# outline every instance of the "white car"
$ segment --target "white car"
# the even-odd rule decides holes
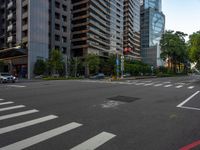
[[[12,83],[16,82],[17,78],[14,76],[8,73],[0,73],[0,83],[5,83],[12,82]]]

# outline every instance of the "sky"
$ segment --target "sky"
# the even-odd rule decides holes
[[[200,30],[200,0],[162,0],[162,10],[166,17],[166,30],[182,31],[183,32],[188,34],[192,34],[192,33]]]

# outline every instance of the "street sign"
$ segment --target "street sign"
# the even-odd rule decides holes
[[[119,59],[116,59],[116,65],[119,66]]]

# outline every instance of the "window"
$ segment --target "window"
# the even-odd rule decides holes
[[[56,19],[60,19],[60,14],[59,13],[55,13],[55,17]]]
[[[55,7],[58,8],[60,8],[60,3],[56,1],[55,3]]]
[[[55,35],[55,39],[56,41],[60,41],[60,36],[59,35]]]
[[[65,22],[67,21],[67,17],[63,15],[62,16],[62,21]]]
[[[63,11],[67,11],[67,6],[66,5],[62,5]]]
[[[67,27],[63,26],[62,27],[62,32],[67,32]]]
[[[62,37],[62,42],[65,43],[67,42],[67,38],[66,37]]]

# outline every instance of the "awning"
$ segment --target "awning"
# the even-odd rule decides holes
[[[0,51],[0,59],[6,59],[16,57],[23,56],[27,55],[27,49],[25,49],[18,47],[14,47],[12,48],[1,50]]]

